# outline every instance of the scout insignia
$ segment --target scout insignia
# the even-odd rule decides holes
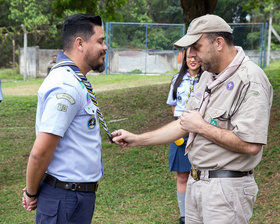
[[[57,106],[57,110],[59,111],[66,112],[68,107],[67,105],[59,103]]]
[[[89,94],[87,92],[87,104],[90,104],[91,100]]]
[[[227,85],[227,87],[226,85],[227,90],[232,90],[234,86],[234,85],[233,81],[230,81]]]
[[[88,121],[87,125],[90,130],[94,129],[96,125],[96,120],[95,116],[92,116]]]
[[[244,101],[245,103],[247,101],[249,97],[254,96],[259,96],[260,94],[258,91],[254,90],[249,90],[245,96]]]
[[[70,102],[70,104],[75,104],[75,99],[70,95],[66,93],[58,93],[57,95],[56,93],[56,98],[59,99],[64,99]]]
[[[210,122],[210,124],[217,127],[217,121],[216,121],[212,119]]]
[[[200,99],[202,97],[202,93],[198,92],[197,94],[196,92],[196,97],[197,95]]]

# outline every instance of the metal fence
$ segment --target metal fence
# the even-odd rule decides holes
[[[106,74],[121,73],[170,73],[179,68],[177,59],[179,50],[173,47],[173,43],[182,37],[185,33],[185,24],[167,24],[145,23],[133,23],[111,22],[106,22],[106,44],[108,47],[108,51],[106,55]],[[266,37],[267,24],[263,23],[250,23],[228,24],[232,27],[233,31],[235,45],[240,46],[246,51],[250,51],[249,56],[258,64],[263,68],[265,65],[265,59]]]

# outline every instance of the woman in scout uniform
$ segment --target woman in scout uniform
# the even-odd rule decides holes
[[[190,96],[193,91],[194,86],[198,83],[201,73],[202,73],[200,64],[196,61],[194,57],[188,57],[189,53],[189,49],[184,51],[184,57],[182,62],[182,66],[179,73],[175,74],[172,80],[170,87],[167,103],[172,106],[172,113],[175,119],[178,119],[184,111],[185,106]],[[177,141],[170,143],[169,148],[169,171],[177,171],[177,199],[181,217],[180,219],[180,223],[185,223],[185,197],[186,185],[191,167],[187,154],[185,157],[185,149],[188,136],[184,138],[178,139]]]

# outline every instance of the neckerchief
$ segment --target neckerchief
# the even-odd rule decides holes
[[[90,98],[92,102],[97,108],[97,113],[99,120],[103,127],[108,137],[110,142],[112,143],[112,139],[102,113],[100,109],[99,108],[97,100],[94,92],[90,83],[87,79],[86,76],[83,75],[80,70],[75,64],[72,60],[63,53],[60,53],[58,56],[57,62],[52,68],[52,70],[59,67],[68,66],[74,71],[76,76],[78,79],[78,80],[82,81],[86,88],[89,94]]]
[[[227,79],[238,69],[245,57],[245,53],[241,47],[235,46],[235,47],[238,52],[237,54],[231,63],[219,74],[215,80],[214,81],[213,74],[209,77],[209,78],[206,89],[204,95],[202,104],[199,111],[202,117],[204,117],[205,111],[207,107],[212,89]],[[196,133],[189,133],[189,136],[185,151],[185,155],[186,154],[188,153],[191,146],[196,135]]]

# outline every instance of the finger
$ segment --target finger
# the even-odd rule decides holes
[[[116,130],[111,133],[112,137],[118,136],[118,130]]]
[[[112,142],[119,143],[125,141],[123,136],[117,136],[112,139],[114,141]]]
[[[37,199],[36,199],[32,201],[31,201],[29,205],[31,205],[32,206],[37,204]]]

